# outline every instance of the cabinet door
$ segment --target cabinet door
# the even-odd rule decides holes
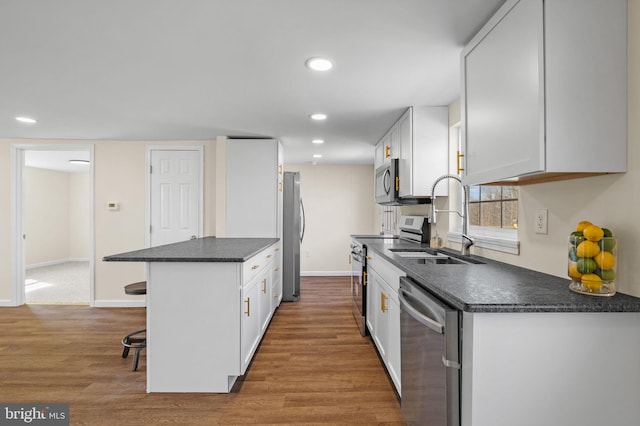
[[[544,126],[543,17],[543,2],[539,0],[520,0],[501,18],[495,15],[492,19],[494,26],[488,25],[475,37],[463,53],[463,92],[462,99],[464,168],[463,179],[466,184],[485,183],[544,170],[545,166]]]
[[[272,315],[272,284],[272,270],[270,265],[262,275],[259,282],[260,312],[260,332],[262,333],[266,330]]]
[[[366,325],[372,338],[375,341],[374,337],[376,332],[376,306],[375,299],[378,290],[376,288],[377,286],[375,272],[372,267],[367,267],[367,291],[366,298],[367,296],[366,311]]]
[[[370,332],[373,340],[383,360],[386,360],[387,332],[387,322],[386,311],[389,307],[387,302],[389,295],[385,288],[384,280],[379,275],[373,268],[369,268],[368,279],[368,302],[367,321],[370,322]]]
[[[410,107],[401,117],[397,123],[398,133],[398,155],[399,160],[398,164],[400,181],[399,196],[404,197],[411,195],[413,187],[413,175],[412,146],[413,142],[412,127],[412,110]]]
[[[244,374],[260,341],[261,334],[260,313],[261,287],[260,289],[261,280],[261,276],[257,276],[242,288],[242,301],[241,310],[242,314],[241,329],[241,374]]]
[[[273,265],[272,266],[272,310],[275,310],[281,303],[283,294],[282,277],[281,255],[278,247],[275,253],[276,253]]]
[[[374,154],[374,170],[384,164],[384,144],[382,140],[376,144]]]
[[[280,228],[278,221],[281,208],[281,187],[279,179],[279,142],[275,140],[228,140],[226,150],[226,237],[279,237]]]
[[[386,361],[388,372],[394,383],[399,394],[401,395],[401,344],[400,321],[400,308],[398,296],[393,292],[389,292],[390,296],[387,302],[387,310],[386,314],[387,318],[387,357]]]

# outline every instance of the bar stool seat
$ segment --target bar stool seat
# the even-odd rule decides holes
[[[135,349],[133,360],[132,371],[136,371],[138,367],[139,356],[142,349],[146,348],[146,329],[141,329],[125,336],[122,340],[123,350],[122,357],[127,359],[130,349]],[[146,281],[129,284],[124,287],[126,295],[146,295]]]

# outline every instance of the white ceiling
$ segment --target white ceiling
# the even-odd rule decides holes
[[[67,0],[0,0],[0,138],[25,138],[103,140],[208,140],[220,135],[278,138],[284,142],[286,163],[311,162],[313,153],[324,154],[318,163],[372,163],[374,144],[409,105],[447,105],[459,96],[459,55],[464,45],[504,0]],[[306,58],[325,55],[337,64],[331,71],[321,74],[304,68]],[[13,119],[20,114],[37,118],[36,125],[20,124]],[[323,123],[312,122],[307,115],[322,111],[330,117]],[[311,139],[324,138],[323,146],[312,146]]]

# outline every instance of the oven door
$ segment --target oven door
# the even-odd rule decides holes
[[[366,259],[365,249],[356,248],[352,248],[351,255],[351,263],[352,267],[351,280],[352,310],[354,318],[362,336],[366,336],[367,332],[366,325]]]

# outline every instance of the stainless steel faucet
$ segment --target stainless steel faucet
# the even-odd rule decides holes
[[[474,244],[474,240],[468,235],[468,219],[469,215],[468,210],[468,200],[469,196],[468,191],[468,186],[463,185],[461,180],[457,175],[446,174],[448,175],[443,175],[437,178],[433,184],[431,190],[431,223],[436,224],[436,216],[438,212],[452,212],[458,214],[462,219],[462,238],[461,255],[467,255],[470,253],[470,247]],[[437,210],[435,206],[435,189],[437,184],[441,181],[446,179],[452,179],[460,183],[463,195],[462,202],[462,212],[455,210]]]

